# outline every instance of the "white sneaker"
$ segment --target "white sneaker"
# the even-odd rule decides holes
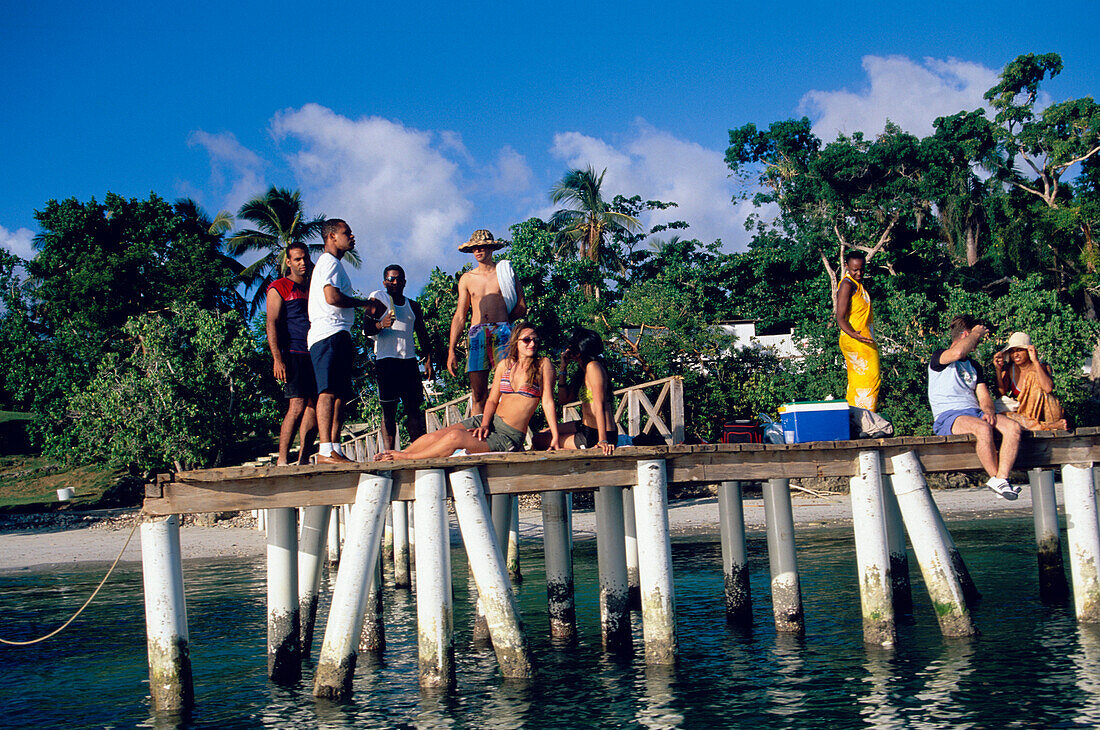
[[[1020,488],[1009,483],[1007,479],[992,477],[987,482],[987,487],[994,491],[999,497],[1011,501],[1018,499]]]

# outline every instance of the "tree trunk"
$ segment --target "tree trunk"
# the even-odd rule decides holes
[[[967,226],[966,233],[966,259],[968,267],[974,267],[978,262],[978,225],[973,223]]]

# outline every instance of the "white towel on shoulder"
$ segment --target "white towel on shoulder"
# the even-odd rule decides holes
[[[508,260],[501,260],[496,263],[496,273],[500,289],[505,302],[509,315],[515,307],[518,300],[515,274],[513,268]]]

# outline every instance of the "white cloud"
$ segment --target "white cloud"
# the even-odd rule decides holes
[[[593,167],[597,173],[607,168],[602,188],[607,200],[618,194],[678,203],[678,207],[646,214],[643,220],[646,227],[674,220],[684,220],[692,226],[680,234],[707,242],[721,238],[727,250],[744,250],[750,237],[743,227],[745,218],[752,206],[734,205],[732,199],[735,189],[724,160],[724,151],[712,150],[658,129],[639,119],[626,140],[618,146],[577,132],[568,132],[555,135],[551,153],[574,168]]]
[[[950,59],[944,60],[926,58],[920,64],[902,56],[866,56],[861,61],[868,78],[868,86],[857,92],[845,90],[831,91],[811,90],[803,96],[800,103],[800,112],[814,118],[813,132],[825,142],[833,141],[839,133],[850,134],[858,130],[872,136],[882,131],[888,119],[914,135],[926,136],[934,132],[932,124],[937,117],[951,115],[961,111],[971,111],[985,106],[983,94],[997,83],[999,72],[979,64]]]
[[[190,134],[187,141],[190,146],[204,147],[210,157],[211,173],[209,182],[210,200],[197,191],[193,191],[190,186],[181,186],[184,192],[198,198],[203,203],[235,214],[242,204],[254,197],[263,194],[267,187],[263,173],[266,163],[261,157],[241,144],[231,132],[213,134],[198,129]]]
[[[496,162],[490,170],[491,185],[493,193],[517,197],[526,193],[530,188],[532,181],[532,172],[526,161],[525,157],[509,146],[504,146],[498,153]]]
[[[458,135],[420,131],[377,116],[350,119],[313,102],[298,109],[283,110],[273,117],[271,128],[276,141],[289,143],[293,148],[286,158],[312,211],[347,219],[355,232],[363,265],[354,277],[357,288],[375,288],[382,273],[377,268],[392,261],[401,262],[411,273],[430,270],[431,266],[457,264],[458,226],[469,219],[473,206],[461,187],[459,165],[444,155],[444,150],[466,157]]]
[[[33,244],[34,233],[30,229],[22,228],[11,231],[0,225],[0,247],[24,260],[29,260],[34,258],[36,254]]]

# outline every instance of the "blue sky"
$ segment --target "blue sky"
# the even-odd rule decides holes
[[[1100,46],[1095,41],[1100,2],[1077,2],[1051,9],[1032,2],[912,3],[902,9],[884,2],[810,3],[383,3],[81,3],[17,0],[4,5],[0,97],[0,245],[26,256],[36,227],[32,212],[51,198],[101,199],[107,190],[130,196],[194,197],[211,212],[235,208],[272,184],[302,189],[308,212],[346,217],[368,259],[355,284],[372,289],[385,262],[404,262],[416,287],[434,264],[453,271],[464,261],[454,248],[480,226],[507,237],[507,225],[550,210],[546,190],[571,164],[608,168],[604,191],[677,201],[695,236],[741,249],[746,239],[722,158],[730,128],[808,114],[822,138],[831,139],[839,131],[880,131],[886,116],[919,135],[930,131],[933,117],[977,106],[1003,65],[1020,53],[1057,51],[1066,70],[1045,88],[1053,101],[1098,93]]]

